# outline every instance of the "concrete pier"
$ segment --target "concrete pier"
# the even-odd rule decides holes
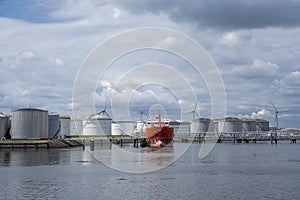
[[[300,135],[295,136],[286,136],[288,135],[282,136],[275,136],[272,134],[269,135],[265,133],[257,133],[253,134],[241,133],[231,133],[221,134],[219,135],[215,133],[200,133],[190,134],[188,133],[183,135],[177,136],[174,137],[174,142],[205,142],[215,142],[220,143],[224,142],[243,143],[250,143],[265,142],[269,142],[272,144],[276,144],[281,142],[279,141],[291,141],[291,143],[296,143],[296,141],[300,139]]]
[[[37,148],[35,149],[42,148],[66,148],[77,147],[81,147],[83,146],[83,142],[81,140],[69,139],[57,139],[53,140],[1,140],[0,143],[0,148]]]

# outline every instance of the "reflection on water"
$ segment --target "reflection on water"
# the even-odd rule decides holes
[[[126,199],[172,199],[176,200],[189,199],[300,199],[300,144],[280,144],[276,145],[264,144],[217,144],[211,153],[203,159],[199,159],[198,154],[201,144],[194,144],[175,162],[160,170],[150,173],[134,174],[121,172],[107,167],[93,158],[91,154],[100,155],[112,163],[121,163],[126,166],[156,166],[163,165],[174,158],[174,153],[184,146],[175,143],[173,148],[152,150],[146,149],[137,149],[127,145],[122,148],[118,146],[95,148],[95,152],[84,151],[80,148],[70,149],[13,149],[0,149],[0,175],[1,179],[0,190],[0,199]],[[131,152],[134,156],[121,157],[122,151]],[[136,156],[135,152],[143,153],[141,157]],[[118,157],[117,152],[121,152]]]
[[[144,148],[146,149],[146,153],[155,153],[159,154],[164,153],[174,153],[174,145],[169,145],[171,146],[167,146],[162,148],[154,148],[148,147]]]
[[[2,151],[0,151],[0,166],[8,166],[10,165],[11,157],[11,151],[9,150],[4,151],[6,150]]]
[[[49,150],[45,149],[31,149],[27,148],[29,149],[1,149],[0,152],[0,166],[2,167],[17,166],[27,166],[48,165],[70,164],[70,150],[54,149]]]
[[[0,149],[0,167],[19,166],[30,166],[53,165],[66,165],[74,162],[82,164],[87,164],[95,162],[104,164],[110,167],[118,169],[122,166],[122,169],[128,170],[134,173],[139,171],[143,172],[164,167],[173,162],[180,154],[179,154],[186,145],[182,147],[178,146],[174,148],[174,146],[169,146],[162,148],[133,148],[132,145],[126,145],[121,148],[119,145],[114,145],[104,144],[97,146],[92,152],[88,147],[82,152],[82,148],[68,149],[32,149],[34,148],[21,149],[17,148],[13,149]],[[132,170],[138,166],[137,171]],[[173,150],[177,148],[177,151]]]
[[[178,143],[173,145],[172,145],[161,148],[149,148],[151,147],[143,148],[133,148],[132,145],[126,146],[121,147],[117,145],[101,145],[96,146],[92,151],[87,148],[87,150],[91,155],[95,159],[109,167],[124,172],[137,173],[141,173],[150,172],[161,169],[171,164],[179,158],[185,151],[190,145],[189,143]]]

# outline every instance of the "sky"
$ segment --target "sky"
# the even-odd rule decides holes
[[[51,1],[41,0],[2,0],[0,4],[0,111],[10,114],[11,110],[30,106],[60,113],[72,115],[72,109],[82,105],[76,105],[72,100],[73,86],[81,66],[95,47],[117,34],[134,29],[146,27],[156,27],[175,30],[190,37],[202,46],[217,66],[223,81],[226,95],[226,116],[262,118],[269,119],[273,126],[275,114],[271,101],[279,112],[279,127],[299,127],[300,111],[300,11],[300,0],[194,0],[185,1],[175,0],[162,0],[158,1],[146,0],[103,1],[93,0],[55,0]],[[96,110],[101,111],[108,101],[107,110],[112,116],[111,105],[122,108],[118,101],[111,102],[116,91],[119,97],[127,96],[131,119],[139,119],[141,110],[146,117],[158,109],[169,118],[177,119],[183,116],[187,120],[193,119],[191,114],[179,116],[178,112],[187,113],[195,109],[200,117],[211,117],[211,99],[204,78],[196,74],[189,63],[167,52],[146,49],[131,53],[116,60],[99,82],[95,91]],[[177,71],[192,87],[196,95],[191,95],[183,86],[175,84],[178,77],[166,71],[171,87],[165,87],[154,83],[137,87],[135,83],[144,76],[159,78],[154,66],[143,68],[146,63],[158,63],[171,67],[172,71]],[[170,90],[174,85],[181,94],[187,94],[182,99]],[[126,75],[136,66],[143,66],[132,72],[135,77]],[[183,110],[179,109],[181,105],[185,105]]]

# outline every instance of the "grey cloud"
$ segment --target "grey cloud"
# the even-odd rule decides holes
[[[239,0],[193,0],[189,1],[173,0],[162,0],[157,3],[157,1],[147,0],[139,1],[130,0],[126,1],[115,1],[115,4],[133,13],[138,14],[150,13],[166,15],[173,20],[177,22],[191,22],[196,24],[200,27],[224,28],[229,29],[260,28],[272,26],[273,27],[279,26],[280,27],[294,27],[300,25],[300,2],[292,0],[278,0],[274,1],[264,0],[243,1]]]
[[[300,72],[298,71],[294,71],[296,72],[292,72],[284,76],[283,78],[279,80],[275,80],[274,83],[278,88],[279,93],[283,95],[289,96],[293,96],[298,97],[300,89]]]
[[[162,0],[158,1],[115,1],[112,5],[109,1],[102,5],[97,4],[98,0],[77,1],[73,0],[63,1],[57,0],[57,6],[47,13],[50,17],[64,18],[67,21],[43,24],[30,23],[25,21],[6,18],[0,18],[0,24],[7,29],[0,32],[1,43],[0,56],[0,73],[2,77],[0,88],[0,110],[9,113],[11,107],[16,108],[32,105],[54,111],[70,112],[72,103],[72,86],[77,70],[84,58],[93,47],[113,35],[128,29],[144,26],[151,26],[164,27],[181,31],[192,37],[206,48],[208,52],[219,67],[225,84],[229,115],[248,114],[264,109],[271,111],[273,107],[264,105],[271,100],[284,110],[293,109],[299,114],[299,76],[291,72],[300,71],[299,61],[300,25],[299,15],[299,1],[284,0],[268,1],[223,0],[197,1]],[[113,87],[106,85],[99,85],[99,99],[97,96],[97,110],[102,110],[107,96],[118,81],[117,77],[129,71],[130,67],[150,62],[154,62],[172,66],[177,70],[184,69],[182,74],[196,89],[201,115],[210,116],[210,98],[202,79],[190,70],[189,64],[163,52],[135,52],[132,56],[128,56],[112,64],[111,69],[115,69],[107,77]],[[131,109],[135,112],[132,116],[140,116],[140,107],[146,108],[154,102],[145,97],[132,99]],[[187,111],[193,110],[194,105],[194,99],[190,99]],[[119,18],[113,19],[114,9],[120,10]],[[168,99],[164,98],[160,101],[169,109]],[[286,126],[291,126],[298,123],[286,120]],[[127,82],[126,86],[130,89],[132,82]],[[265,63],[253,63],[257,59]],[[75,106],[83,106],[74,102]]]
[[[255,59],[252,65],[244,66],[237,66],[233,68],[230,72],[230,74],[231,76],[240,77],[248,79],[261,79],[272,78],[278,76],[279,68],[277,64],[272,63],[263,61],[264,60]]]

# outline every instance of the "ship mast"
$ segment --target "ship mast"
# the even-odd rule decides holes
[[[159,125],[161,128],[161,117],[160,110],[157,117]]]

